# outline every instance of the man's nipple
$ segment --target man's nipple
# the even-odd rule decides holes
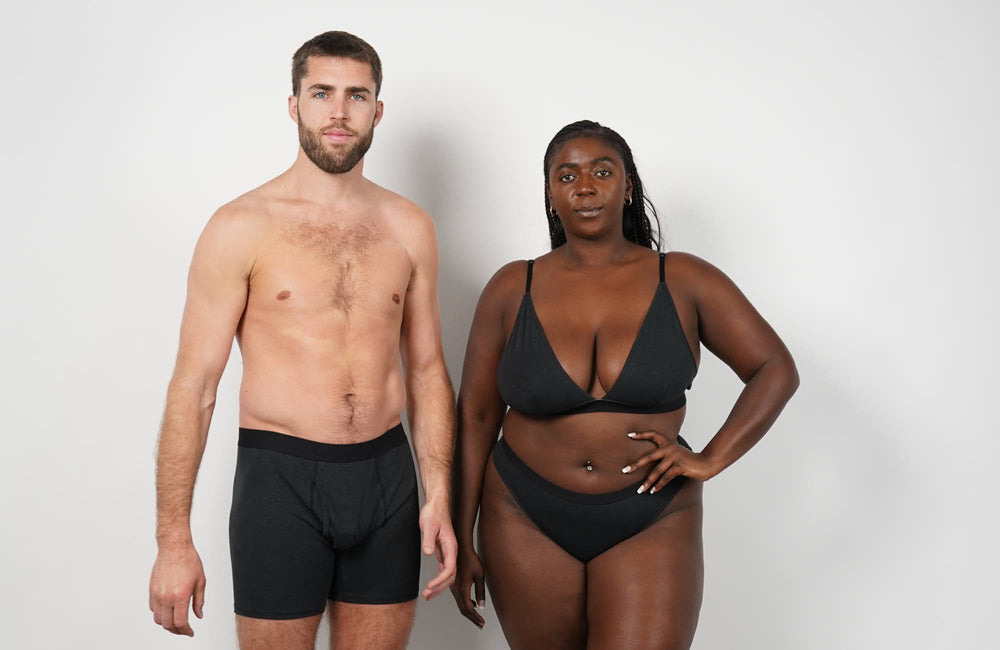
[[[398,293],[393,293],[392,295],[392,299],[395,304],[399,304],[400,302],[400,297]]]
[[[286,300],[291,296],[291,292],[288,290],[284,290],[277,294],[277,300],[282,301]]]

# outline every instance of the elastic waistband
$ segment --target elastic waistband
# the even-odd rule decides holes
[[[336,444],[313,441],[286,434],[263,430],[240,428],[238,445],[242,447],[269,450],[311,460],[325,462],[353,462],[377,457],[400,445],[406,444],[406,436],[401,423],[373,439],[359,443],[343,444]]]
[[[581,493],[565,489],[552,483],[533,470],[517,456],[501,436],[494,448],[494,461],[501,473],[504,471],[501,465],[505,465],[511,469],[520,473],[541,489],[561,499],[576,503],[598,505],[617,502],[633,496],[637,496],[637,489],[643,483],[642,479],[633,484],[616,491],[603,493]],[[649,495],[641,495],[645,498],[655,498],[662,495],[671,496],[666,489]],[[678,442],[686,448],[690,449],[689,445],[678,435]]]

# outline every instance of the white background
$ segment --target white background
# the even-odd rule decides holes
[[[368,177],[420,203],[436,220],[441,248],[443,333],[449,368],[457,386],[473,305],[486,279],[503,263],[547,250],[540,161],[548,140],[565,123],[588,117],[617,128],[630,143],[649,193],[660,210],[671,247],[700,255],[728,272],[782,336],[798,361],[803,385],[771,433],[747,456],[705,487],[706,586],[697,649],[999,648],[997,427],[986,417],[998,400],[997,263],[1000,158],[998,4],[987,2],[839,2],[491,3],[482,7],[349,2],[122,3],[102,0],[7,9],[0,48],[3,79],[0,369],[3,435],[0,445],[0,613],[4,648],[234,648],[227,528],[237,424],[238,353],[225,374],[195,497],[193,532],[208,574],[206,615],[192,639],[176,638],[155,627],[147,607],[147,578],[155,555],[153,465],[155,438],[175,352],[188,262],[201,226],[216,207],[283,171],[293,160],[298,139],[285,110],[291,54],[305,40],[326,29],[348,29],[372,43],[383,58],[385,116],[365,165]],[[419,607],[411,648],[505,648],[493,610],[482,633],[463,620],[448,594]],[[707,354],[691,394],[684,435],[696,448],[707,443],[737,397],[741,385],[723,364]]]

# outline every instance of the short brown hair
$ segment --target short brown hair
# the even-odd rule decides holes
[[[375,84],[375,95],[378,96],[382,80],[382,71],[380,59],[374,48],[362,39],[352,34],[341,31],[329,31],[318,35],[307,41],[294,53],[292,64],[292,76],[293,94],[297,96],[299,92],[301,79],[307,74],[308,57],[313,56],[324,56],[350,59],[369,64]]]

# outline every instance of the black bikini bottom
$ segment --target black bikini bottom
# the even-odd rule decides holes
[[[523,511],[542,532],[567,552],[582,562],[586,562],[646,528],[665,508],[683,485],[685,477],[676,477],[655,493],[636,494],[642,481],[614,492],[594,494],[577,493],[560,487],[548,481],[519,459],[501,437],[493,449],[493,461],[499,475]],[[678,443],[690,450],[689,445],[678,435]]]

